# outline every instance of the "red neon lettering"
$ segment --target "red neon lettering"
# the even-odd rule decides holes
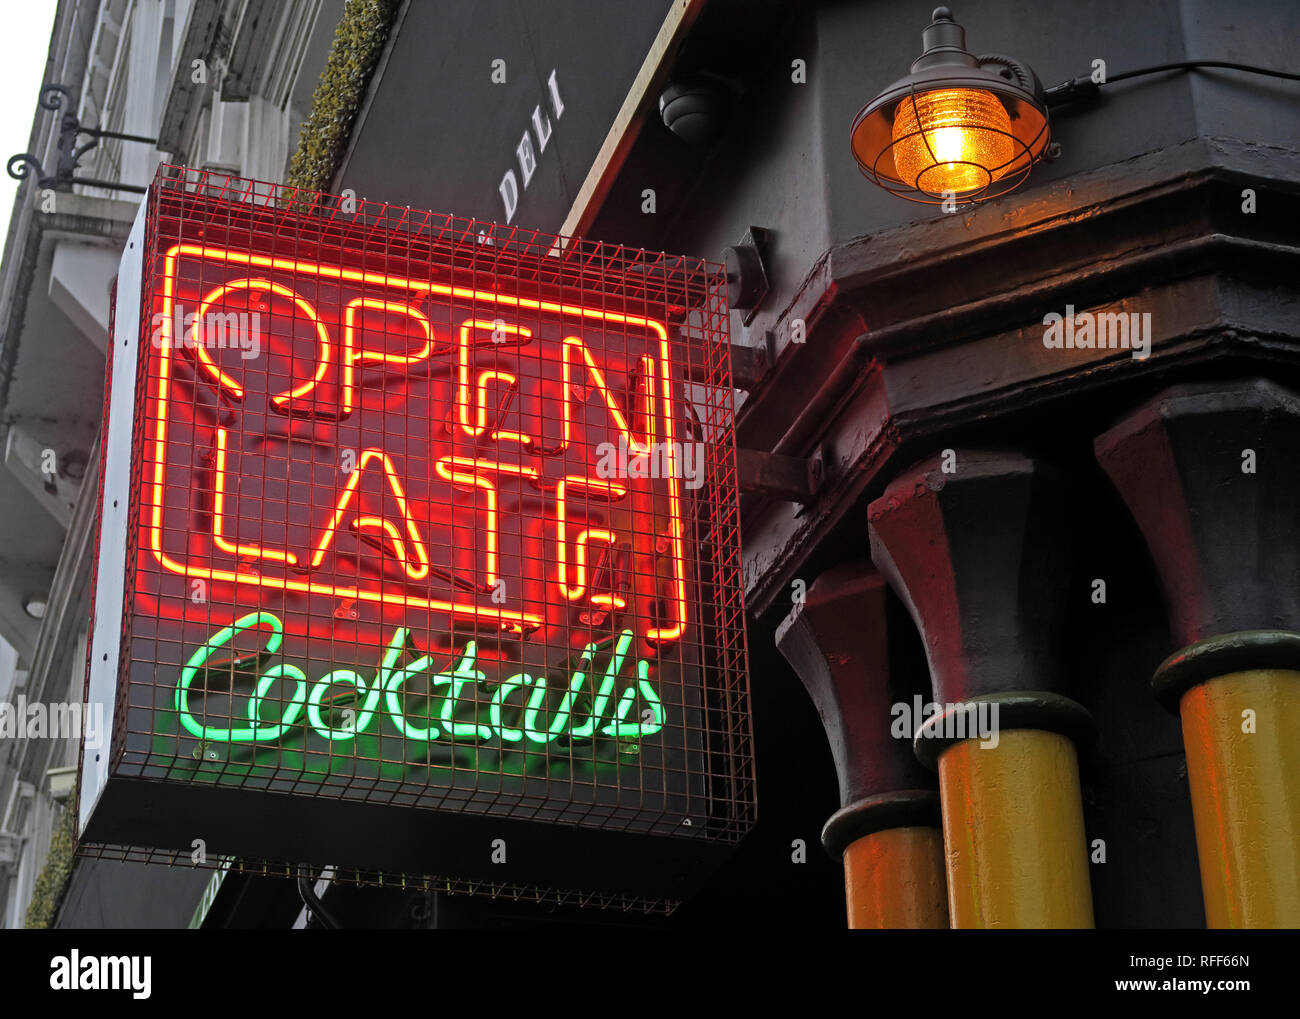
[[[348,416],[355,407],[355,366],[363,361],[410,366],[426,359],[432,354],[434,344],[433,329],[427,317],[415,307],[400,302],[358,297],[347,304],[344,315],[344,338],[341,371],[341,416]],[[357,332],[356,319],[361,309],[374,309],[388,313],[405,314],[417,322],[424,333],[425,345],[416,354],[392,354],[357,346],[356,337]]]
[[[539,472],[531,468],[520,465],[504,464],[486,460],[460,457],[443,457],[436,462],[435,469],[438,475],[451,483],[478,488],[484,492],[486,504],[485,546],[486,566],[486,588],[494,588],[498,579],[498,520],[496,487],[485,473],[512,474],[536,480]]]
[[[617,430],[624,434],[630,453],[648,453],[654,440],[654,426],[653,365],[651,361],[651,373],[646,373],[647,385],[643,407],[644,438],[640,439],[633,433],[627,419],[609,389],[604,375],[581,339],[570,335],[563,340],[563,443],[561,449],[567,448],[572,439],[573,403],[575,399],[574,382],[576,374],[573,365],[580,354],[585,368],[611,417]]]
[[[362,476],[368,463],[379,460],[388,485],[399,506],[416,563],[413,563],[399,528],[386,518],[357,515],[349,525],[356,530],[378,530],[389,539],[406,575],[412,580],[426,579],[429,573],[429,558],[415,521],[411,517],[400,479],[389,457],[377,448],[363,451],[335,507],[330,521],[315,547],[309,565],[313,570],[320,566],[350,505],[356,498]]]
[[[297,558],[291,552],[283,552],[254,545],[234,543],[224,536],[225,490],[228,433],[226,428],[218,427],[215,432],[216,458],[214,478],[213,519],[213,539],[218,548],[228,553],[251,558],[265,558],[293,565],[297,563]]]
[[[462,323],[459,331],[458,350],[458,362],[459,374],[456,400],[458,421],[463,431],[471,437],[480,437],[487,429],[487,387],[491,381],[500,380],[512,384],[517,384],[515,377],[507,373],[495,371],[483,371],[477,379],[477,402],[474,421],[470,421],[471,386],[470,375],[470,356],[472,331],[476,329],[512,334],[526,341],[531,337],[531,331],[525,327],[511,325],[504,322],[469,319]],[[529,438],[513,432],[493,432],[493,439],[508,438],[528,444],[532,442]]]
[[[675,465],[673,384],[667,331],[660,322],[640,316],[465,287],[454,287],[373,271],[360,271],[299,259],[262,255],[201,244],[176,244],[165,253],[161,275],[165,338],[170,334],[180,259],[187,256],[263,272],[284,272],[419,295],[581,319],[599,324],[642,329],[654,335],[658,355],[642,357],[641,436],[637,435],[609,389],[603,374],[578,336],[567,337],[562,347],[564,448],[572,440],[576,373],[586,370],[618,430],[626,436],[630,452],[647,452],[655,439],[655,418],[660,416],[671,468],[666,483],[668,499],[669,616],[664,625],[647,629],[646,638],[661,642],[679,638],[686,628],[686,568],[680,484]],[[319,579],[266,575],[241,569],[215,569],[204,559],[178,562],[164,550],[164,508],[167,489],[167,437],[172,343],[164,343],[152,381],[154,406],[146,421],[147,438],[152,444],[152,464],[141,499],[142,527],[148,531],[147,547],[163,568],[181,576],[377,602],[499,621],[503,626],[532,628],[542,624],[540,615],[467,601],[415,596],[390,588],[383,590]],[[333,354],[328,334],[313,307],[289,288],[262,278],[235,281],[207,294],[202,311],[233,289],[261,289],[291,300],[314,323],[321,348],[314,377],[270,399],[281,406],[308,395],[324,378]],[[378,532],[379,541],[391,546],[411,579],[428,574],[428,559],[403,495],[399,498],[405,529],[384,517],[358,515],[350,526],[356,531]],[[464,369],[459,378],[457,424],[475,438],[488,429],[486,387],[496,381],[516,386],[517,380],[505,372],[481,373],[470,388],[467,338],[461,345]],[[440,476],[482,489],[481,473],[512,473],[537,479],[536,470],[453,456],[440,461]],[[345,344],[352,343],[341,358],[341,371],[369,360],[408,364],[432,355],[432,329],[418,354],[389,355],[359,347],[355,334],[348,338],[345,320]],[[610,529],[589,528],[574,540],[574,576],[565,580],[567,589],[587,588],[585,545],[609,542]],[[240,400],[244,389],[214,363],[200,342],[194,349],[203,369],[227,396]],[[261,552],[260,558],[293,562],[291,553],[240,545],[227,538],[215,518],[213,539],[219,548]],[[365,298],[353,304],[404,314],[421,322],[422,314],[405,304]],[[328,549],[347,506],[342,498],[316,549]],[[537,452],[536,443],[521,433],[492,430],[497,441],[518,441]],[[379,450],[366,451],[384,460],[395,498],[402,489],[390,464]],[[504,323],[469,320],[481,328],[498,329]],[[355,386],[343,398],[349,409],[355,406]],[[472,395],[478,396],[473,417],[468,413]],[[526,338],[528,331],[507,326],[507,330]],[[493,519],[490,537],[495,550],[496,525]],[[591,594],[593,603],[610,596]]]
[[[242,400],[244,393],[243,387],[218,367],[207,352],[205,336],[201,335],[209,308],[231,291],[242,289],[267,291],[290,300],[306,315],[315,326],[320,349],[314,377],[286,393],[276,394],[270,398],[278,405],[283,405],[308,393],[319,383],[328,370],[332,354],[332,346],[328,332],[311,304],[289,288],[265,279],[250,279],[232,281],[209,292],[199,304],[193,324],[192,347],[197,358],[204,368],[218,383],[218,393],[224,388],[234,400]]]
[[[599,541],[615,548],[617,538],[613,532],[605,529],[586,529],[579,532],[574,541],[575,548],[573,584],[569,583],[568,570],[567,504],[569,491],[576,488],[611,501],[622,499],[627,495],[627,488],[618,484],[580,476],[566,476],[556,484],[556,510],[558,585],[565,598],[571,601],[582,598],[587,589],[587,550],[590,542]],[[593,594],[590,599],[597,604],[611,604],[610,596]],[[612,602],[621,608],[626,604],[622,599],[614,596]]]

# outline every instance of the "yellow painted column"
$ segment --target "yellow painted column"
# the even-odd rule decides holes
[[[1300,392],[1263,376],[1173,386],[1142,404],[1094,442],[1097,458],[1141,528],[1164,593],[1175,650],[1156,670],[1151,686],[1159,701],[1181,718],[1207,925],[1213,928],[1300,927],[1300,640],[1300,590],[1294,582],[1300,558],[1293,452],[1300,437]]]
[[[936,827],[916,826],[885,829],[860,837],[847,846],[843,854],[848,925],[852,929],[941,929],[948,927],[942,833]]]
[[[1076,750],[1070,738],[1054,732],[1024,728],[1001,731],[996,746],[981,746],[979,739],[965,739],[946,748],[938,758],[944,839],[947,847],[949,911],[953,928],[1092,928],[1093,914]]]
[[[1185,691],[1179,701],[1207,921],[1210,928],[1300,928],[1300,670],[1261,669],[1235,672],[1202,682]]]

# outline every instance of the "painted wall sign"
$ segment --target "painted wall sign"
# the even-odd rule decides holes
[[[524,190],[528,188],[536,171],[539,157],[545,153],[553,132],[552,125],[540,103],[534,107],[530,120],[530,128],[526,129],[514,149],[520,174],[516,176],[514,167],[507,169],[498,186],[503,205],[503,220],[508,224],[513,221],[518,206],[521,193],[520,179]],[[552,70],[547,80],[547,93],[551,115],[557,123],[563,115],[564,105],[560,95],[556,69]]]
[[[373,88],[375,93],[352,127],[354,140],[344,160],[339,185],[363,196],[396,195],[419,205],[454,209],[479,219],[558,229],[566,218],[666,18],[680,7],[680,0],[553,0],[522,4],[515,0],[477,0],[472,4],[408,4]],[[435,101],[411,102],[411,96],[432,96]]]
[[[506,828],[528,841],[540,831],[655,836],[668,844],[734,841],[752,810],[725,290],[718,266],[580,242],[559,255],[554,237],[501,229],[485,244],[480,223],[368,203],[352,214],[328,196],[295,196],[269,208],[199,172],[164,167],[129,243],[118,290],[90,691],[115,703],[109,753],[86,757],[85,839],[187,851],[196,837],[216,853],[384,870],[610,888],[661,882],[688,855],[665,852],[634,881],[624,865],[552,866],[543,847],[518,866],[493,864],[477,833]],[[275,822],[206,821],[239,803],[274,813]]]

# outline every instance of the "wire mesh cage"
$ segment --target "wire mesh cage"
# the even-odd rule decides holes
[[[458,888],[571,889],[592,904],[669,902],[753,825],[755,798],[745,647],[725,276],[716,264],[165,165],[154,181],[119,277],[88,696],[112,700],[110,746],[83,750],[82,853],[140,859],[239,858],[255,866],[330,865],[356,880],[439,879]]]
[[[1051,136],[1046,110],[1031,89],[1037,87],[1031,71],[1010,60],[1022,78],[1020,84],[957,77],[947,81],[940,79],[888,90],[858,113],[851,130],[852,151],[861,174],[895,196],[922,204],[947,205],[979,204],[1003,196],[1018,187],[1047,152]],[[981,57],[984,61],[1003,62],[1009,58]]]

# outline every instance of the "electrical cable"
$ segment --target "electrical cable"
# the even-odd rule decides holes
[[[1300,81],[1300,73],[1283,71],[1226,61],[1190,60],[1139,68],[1107,76],[1103,82],[1094,81],[1089,75],[1067,80],[1045,90],[1044,99],[1049,107],[1064,105],[1096,96],[1103,86],[1139,77],[1168,71],[1191,70],[1207,68],[1232,70],[1289,80]]]
[[[341,925],[316,894],[312,882],[301,866],[298,871],[297,886],[305,908],[309,911],[310,917],[315,917],[324,928],[336,930],[343,929]]]
[[[1234,70],[1292,80],[1300,80],[1300,73],[1288,72],[1231,62],[1194,60],[1177,62],[1132,70],[1107,77],[1106,84],[1164,71],[1203,68],[1217,68]]]

